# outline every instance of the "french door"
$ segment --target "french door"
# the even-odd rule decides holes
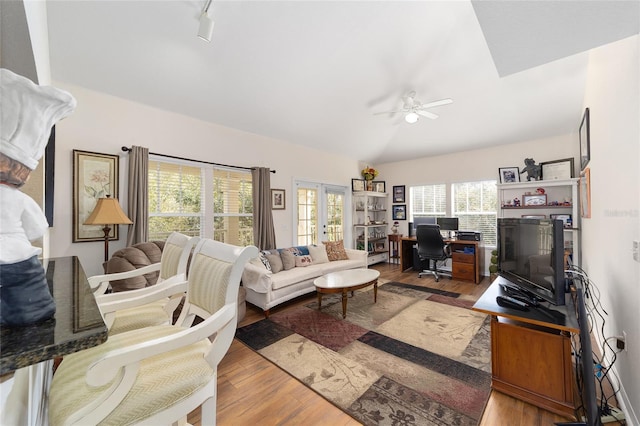
[[[345,231],[348,211],[347,206],[347,187],[310,182],[296,181],[294,185],[296,189],[295,198],[296,212],[294,216],[294,245],[302,245],[319,244],[323,241],[332,241],[343,240],[348,241],[349,235],[345,235]]]

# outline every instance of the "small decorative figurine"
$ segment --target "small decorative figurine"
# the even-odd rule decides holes
[[[392,226],[391,229],[391,230],[393,234],[397,234],[398,230],[399,222],[395,221]]]
[[[518,207],[521,206],[520,200],[517,198],[516,197],[513,201],[513,205],[514,207]]]
[[[0,69],[0,97],[2,114],[0,121],[0,324],[8,326],[24,326],[37,323],[54,317],[56,307],[48,286],[44,269],[38,257],[42,250],[29,243],[43,236],[49,226],[42,210],[33,199],[19,190],[29,177],[32,170],[36,168],[47,144],[52,126],[74,110],[77,102],[69,93],[49,86],[38,86],[29,80],[6,69]]]
[[[536,189],[536,194],[542,195],[545,194],[545,189],[540,187]]]
[[[535,164],[535,161],[531,158],[527,158],[524,160],[525,166],[520,174],[527,172],[527,182],[532,180],[536,181],[541,179],[541,166]]]

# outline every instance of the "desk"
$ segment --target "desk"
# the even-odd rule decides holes
[[[483,263],[483,246],[481,241],[465,240],[454,240],[444,239],[445,243],[450,245],[452,253],[452,279],[472,281],[477,284],[481,282],[482,276],[481,272]],[[403,272],[413,267],[413,246],[418,243],[416,237],[402,237],[400,240],[400,267]],[[461,253],[465,247],[473,247],[475,253],[471,254]]]
[[[38,363],[98,345],[107,340],[107,329],[87,280],[85,273],[77,257],[64,257],[43,260],[49,287],[56,303],[55,317],[40,324],[24,327],[0,327],[1,350],[0,355],[0,376],[16,370],[15,382],[21,376],[34,376],[32,371],[26,373],[22,367],[35,368]],[[36,424],[41,423],[30,416],[27,424]],[[42,404],[42,399],[35,396],[31,402]],[[45,365],[41,370],[50,372],[50,366]],[[38,392],[34,388],[29,392]],[[7,408],[11,408],[7,402]]]
[[[565,306],[551,306],[521,311],[499,306],[496,302],[496,296],[503,294],[500,284],[504,278],[498,277],[475,304],[471,309],[491,315],[492,388],[552,412],[575,419],[575,408],[573,388],[574,381],[570,333],[580,334],[572,298],[567,294]],[[554,315],[561,314],[554,319]]]

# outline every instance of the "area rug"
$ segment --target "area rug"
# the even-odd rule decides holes
[[[358,291],[348,299],[347,318],[343,319],[340,295],[325,295],[322,300],[322,309],[318,310],[317,302],[284,310],[265,319],[238,329],[237,338],[365,425],[477,425],[491,389],[489,319],[486,315],[470,310],[474,300],[456,293],[395,282],[379,285],[377,303],[373,303],[373,290]]]

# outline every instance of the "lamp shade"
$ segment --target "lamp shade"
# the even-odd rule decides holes
[[[133,223],[122,210],[117,199],[108,197],[99,199],[93,211],[84,223],[86,225],[134,224]]]
[[[411,124],[413,124],[417,122],[419,118],[419,116],[417,113],[413,112],[409,112],[405,117],[405,121]]]

